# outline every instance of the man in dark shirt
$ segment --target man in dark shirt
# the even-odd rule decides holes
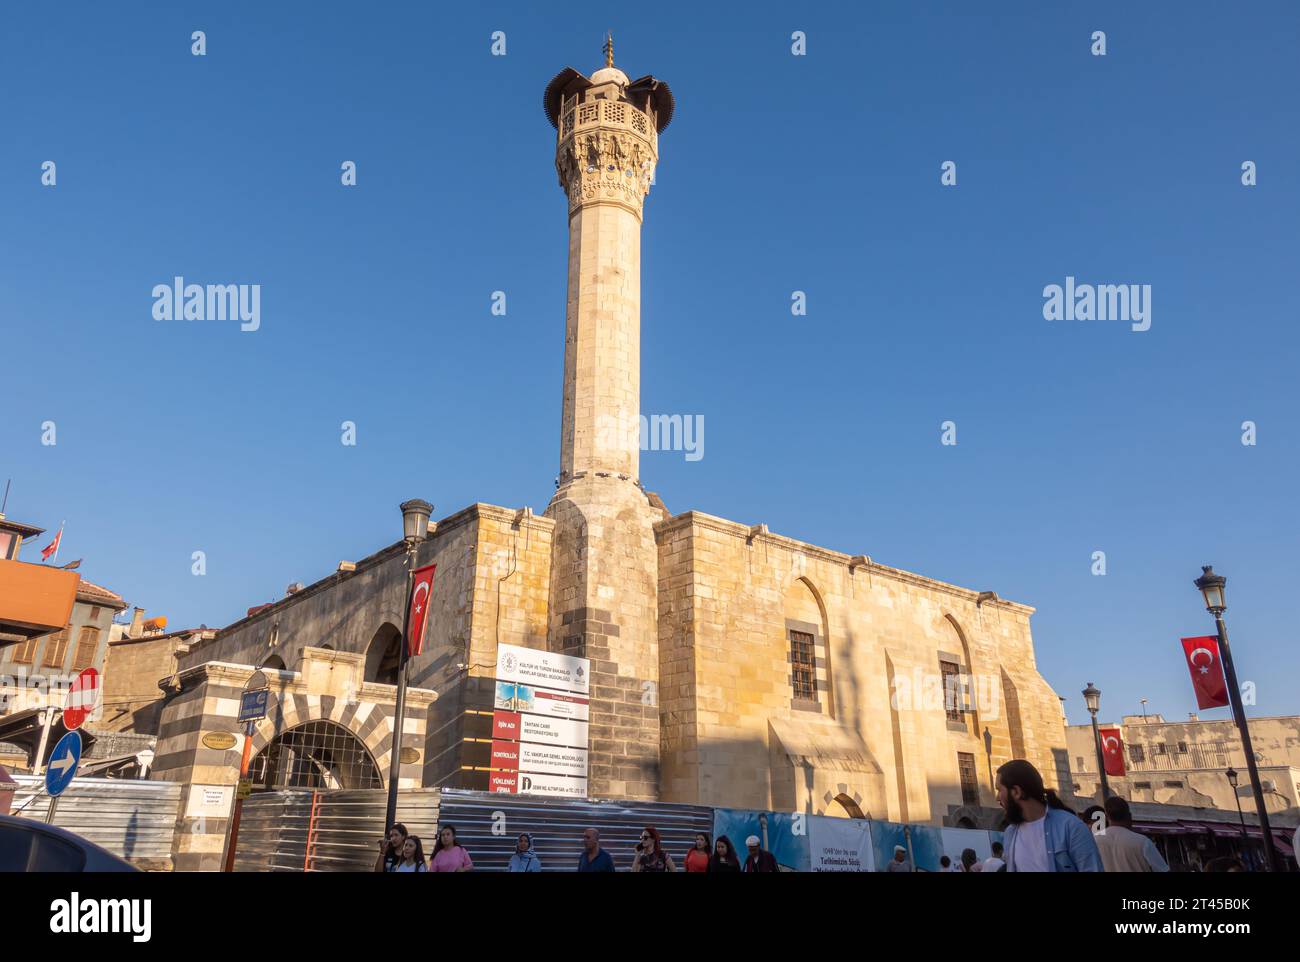
[[[615,872],[613,857],[606,851],[600,848],[599,841],[599,832],[593,828],[589,828],[584,831],[583,840],[584,850],[579,859],[577,871],[582,872]]]
[[[746,843],[749,854],[743,869],[744,873],[761,872],[779,872],[778,866],[775,858],[770,852],[762,850],[759,838],[751,835],[747,838]]]

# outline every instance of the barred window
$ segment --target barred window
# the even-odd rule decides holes
[[[974,754],[958,752],[958,757],[960,781],[964,806],[979,806],[979,794],[978,781]]]
[[[65,628],[50,637],[45,650],[45,655],[42,663],[44,667],[61,667],[66,656],[70,632],[70,628]]]
[[[1144,748],[1140,745],[1133,744],[1128,746],[1131,761],[1135,763],[1143,763],[1145,760]]]
[[[349,730],[334,722],[319,720],[301,725],[277,736],[251,761],[250,778],[257,790],[290,789],[382,789],[383,783],[374,760],[363,742]]]
[[[964,699],[960,665],[952,662],[940,660],[940,667],[943,687],[945,711],[948,719],[957,722],[964,722]]]
[[[817,697],[814,636],[810,633],[790,629],[791,661],[791,680],[794,697],[801,700],[816,701]]]

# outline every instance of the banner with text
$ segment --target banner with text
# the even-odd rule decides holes
[[[524,793],[579,798],[587,795],[589,725],[589,684],[590,662],[586,659],[504,644],[498,646],[497,675],[495,686],[489,790],[495,793]]]

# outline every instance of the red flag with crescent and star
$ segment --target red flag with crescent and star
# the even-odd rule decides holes
[[[1120,777],[1126,774],[1123,750],[1122,735],[1119,728],[1101,728],[1098,733],[1101,741],[1104,765],[1106,774],[1113,777]]]
[[[1216,636],[1181,638],[1199,709],[1203,709],[1228,706],[1229,702],[1226,683]]]
[[[407,645],[408,653],[412,658],[422,653],[425,621],[429,605],[429,598],[436,568],[436,564],[417,569],[413,573],[413,584],[407,621],[408,629]]]

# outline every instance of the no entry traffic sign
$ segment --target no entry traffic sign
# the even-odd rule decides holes
[[[80,672],[70,688],[65,704],[62,720],[65,728],[70,732],[80,728],[98,706],[100,691],[98,672],[93,668],[86,668]]]

